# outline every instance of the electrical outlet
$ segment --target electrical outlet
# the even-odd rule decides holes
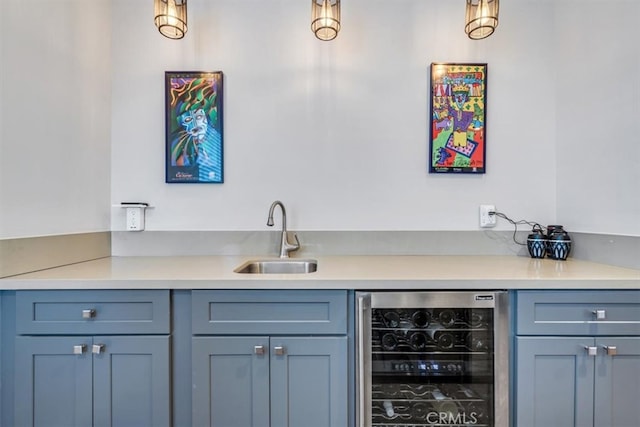
[[[144,209],[143,207],[126,207],[126,227],[127,231],[143,231],[145,226]]]
[[[495,214],[496,210],[494,205],[480,205],[479,214],[479,223],[481,228],[488,228],[495,227],[497,222],[497,218]]]

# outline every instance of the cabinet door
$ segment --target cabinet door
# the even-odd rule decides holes
[[[575,427],[593,427],[593,397],[595,356],[588,356],[585,347],[594,346],[594,338],[552,337],[518,337],[516,341],[517,348],[516,363],[517,384],[516,389],[516,425],[523,427],[547,427],[552,426]]]
[[[170,413],[170,387],[169,336],[96,336],[93,340],[94,412],[94,426],[142,427],[146,426],[153,427],[169,426],[171,422]]]
[[[192,337],[192,345],[193,394],[192,399],[193,417],[192,422],[194,426],[231,427],[269,427],[269,337]]]
[[[25,427],[84,427],[92,425],[92,374],[91,337],[17,337],[15,353],[15,425]],[[74,350],[79,353],[74,355]]]
[[[596,338],[596,344],[600,355],[596,361],[595,376],[595,426],[619,427],[640,426],[640,337],[626,338],[608,338]],[[608,354],[604,346],[614,348],[615,355]]]
[[[271,337],[271,427],[335,427],[348,425],[348,408],[347,341],[346,337]]]

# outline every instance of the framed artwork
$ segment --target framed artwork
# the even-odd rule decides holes
[[[165,166],[167,183],[223,183],[223,75],[221,71],[214,72],[165,72],[165,97],[166,155]]]
[[[430,129],[429,152],[429,173],[486,173],[486,112],[487,64],[431,63],[430,78]]]

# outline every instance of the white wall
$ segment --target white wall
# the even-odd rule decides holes
[[[553,16],[539,1],[504,2],[498,33],[483,41],[470,41],[463,32],[464,2],[433,0],[351,0],[343,2],[343,30],[334,42],[318,42],[309,29],[309,1],[189,0],[189,30],[185,39],[177,42],[163,38],[153,26],[151,8],[144,2],[114,0],[113,45],[112,201],[141,200],[156,206],[146,216],[149,230],[264,230],[269,203],[278,198],[286,203],[291,228],[311,230],[476,230],[478,204],[491,202],[513,217],[555,223],[555,95],[556,76],[553,22],[542,32],[538,24]],[[225,183],[221,185],[164,184],[164,121],[163,82],[165,70],[221,70],[225,73],[224,106]],[[487,174],[474,176],[449,176],[427,174],[428,66],[431,62],[488,62]],[[115,230],[124,229],[124,213],[114,208],[111,227]],[[533,164],[544,156],[545,173],[533,173]]]
[[[640,133],[637,126],[640,121],[640,49],[638,30],[640,18],[640,2],[635,0],[599,1],[576,1],[564,2],[557,6],[556,18],[567,25],[557,25],[558,44],[556,57],[557,71],[557,160],[558,194],[557,207],[559,223],[571,223],[573,228],[587,232],[600,232],[640,236]]]
[[[635,128],[640,103],[640,46],[636,41],[640,4],[635,0],[503,0],[499,30],[486,41],[468,41],[462,30],[463,0],[351,0],[343,2],[343,29],[335,42],[318,42],[310,32],[308,0],[190,0],[188,37],[178,42],[163,39],[153,25],[151,0],[0,0],[0,238],[124,229],[124,211],[109,206],[124,200],[146,200],[156,207],[147,214],[148,230],[262,230],[269,204],[278,197],[287,204],[291,228],[314,230],[476,230],[478,204],[492,203],[515,219],[525,218],[545,223],[561,222],[571,231],[640,235],[640,146]],[[165,70],[222,70],[225,74],[225,183],[221,185],[164,184],[164,134],[163,79]],[[489,63],[487,174],[479,176],[447,176],[427,174],[428,66],[437,61]],[[502,220],[498,228],[512,229]]]
[[[6,238],[109,230],[110,130],[111,93],[110,34],[111,5],[109,0],[0,0],[0,238]]]

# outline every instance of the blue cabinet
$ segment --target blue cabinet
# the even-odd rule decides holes
[[[595,359],[585,354],[584,346],[593,345],[593,340],[580,338],[536,337],[518,337],[516,341],[517,352],[516,375],[518,385],[516,390],[517,426],[528,427],[569,426],[593,426],[593,400]]]
[[[15,426],[91,426],[155,427],[171,425],[170,410],[170,382],[169,291],[132,292],[126,291],[18,291],[16,295],[16,329],[20,335],[15,338],[15,399]]]
[[[192,365],[193,369],[193,425],[220,427],[340,427],[349,425],[348,380],[347,291],[194,291],[192,295],[193,313]],[[265,335],[255,335],[256,330]]]
[[[640,337],[607,337],[595,339],[595,346],[602,351],[595,361],[595,390],[594,426],[624,427],[629,426],[640,426]],[[610,355],[606,353],[615,347],[615,355]]]
[[[345,335],[347,330],[347,292],[342,290],[272,290],[250,291],[206,290],[193,290],[192,295],[192,330],[195,335],[270,334],[298,334]]]
[[[253,427],[269,425],[270,410],[269,393],[269,337],[194,337],[192,350],[193,356],[193,425],[202,426]]]
[[[271,339],[271,346],[275,354],[271,359],[271,385],[270,389],[271,403],[271,426],[302,427],[320,427],[347,426],[347,337],[280,337]],[[280,347],[282,354],[277,354]]]
[[[546,427],[552,425],[590,427],[625,427],[640,426],[640,291],[519,291],[516,297],[516,380],[515,395],[516,425],[522,427]]]
[[[18,337],[16,341],[15,383],[15,424],[22,426],[91,426],[93,410],[92,360],[91,353],[85,350],[91,347],[91,337]],[[83,349],[83,354],[74,354],[74,346],[79,351]]]
[[[72,334],[168,334],[170,329],[170,296],[168,290],[102,290],[98,291],[74,290],[65,291],[16,291],[16,325],[17,333],[23,335],[57,335],[65,333]]]

